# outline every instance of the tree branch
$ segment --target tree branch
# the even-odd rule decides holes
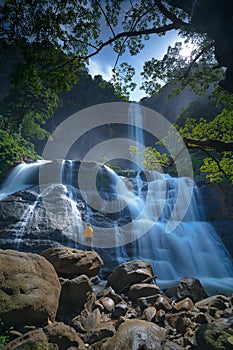
[[[119,33],[113,37],[103,43],[94,51],[88,55],[84,56],[79,56],[75,55],[69,60],[63,64],[56,67],[47,72],[50,73],[56,70],[61,69],[67,65],[71,63],[77,59],[78,60],[87,60],[92,57],[98,54],[102,49],[116,41],[121,38],[127,37],[139,36],[145,34],[157,34],[166,32],[178,28],[173,24],[168,24],[170,25],[165,25],[158,28],[152,28],[143,30],[135,31],[128,31]]]
[[[187,147],[189,147],[189,144],[198,146],[202,148],[207,148],[214,149],[216,152],[221,153],[227,151],[233,151],[233,141],[228,142],[224,142],[210,139],[202,140],[191,138],[186,137],[183,139]]]
[[[174,25],[176,25],[176,29],[178,29],[182,27],[188,29],[190,28],[190,25],[188,23],[184,22],[171,13],[161,2],[160,0],[154,0],[155,5],[156,5],[162,14],[173,22]]]
[[[96,1],[98,6],[99,6],[100,9],[106,21],[106,22],[110,29],[114,37],[116,36],[114,35],[116,35],[110,22],[100,2],[98,1]]]
[[[186,78],[188,77],[193,66],[199,58],[213,46],[213,42],[212,44],[210,44],[202,49],[195,57],[189,65],[183,76],[182,75],[181,79]]]

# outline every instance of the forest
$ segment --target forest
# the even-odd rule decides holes
[[[109,1],[51,1],[41,0],[34,2],[27,0],[18,1],[2,1],[0,7],[0,55],[1,59],[0,106],[0,158],[1,166],[0,175],[2,180],[9,169],[22,160],[35,159],[41,156],[35,149],[37,141],[51,137],[47,125],[61,101],[62,94],[69,91],[81,81],[85,80],[99,88],[105,97],[102,101],[129,100],[130,93],[135,87],[134,75],[136,69],[128,62],[119,63],[119,58],[128,52],[133,56],[138,55],[154,36],[162,36],[173,30],[194,48],[186,58],[181,55],[183,45],[180,41],[167,48],[167,52],[162,59],[153,58],[149,61],[145,61],[141,74],[143,81],[141,88],[149,96],[159,94],[164,85],[171,86],[171,96],[178,95],[186,86],[201,96],[207,96],[213,107],[199,110],[192,106],[188,106],[177,119],[176,126],[190,152],[201,152],[200,172],[211,181],[233,181],[232,139],[233,113],[233,39],[233,5],[226,0],[220,2],[216,0],[204,1],[160,0],[139,2],[115,0]],[[100,75],[92,79],[88,72],[89,59],[98,55],[106,46],[111,46],[115,53],[116,58],[111,80],[107,83]],[[149,168],[153,168],[153,157],[159,156],[156,146],[145,149],[144,164]],[[163,156],[162,165],[169,165],[171,161],[168,156],[165,163]]]

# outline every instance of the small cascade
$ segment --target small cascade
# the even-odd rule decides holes
[[[25,236],[26,231],[27,233],[27,228],[30,226],[34,219],[35,210],[37,206],[40,199],[40,195],[38,195],[35,201],[31,204],[29,204],[29,205],[21,217],[19,222],[16,224],[14,226],[12,230],[16,232],[16,234],[14,244],[14,249],[19,250],[21,249],[21,244]]]
[[[34,184],[38,183],[38,174],[39,168],[42,162],[40,161],[36,161],[38,162],[28,164],[24,163],[20,164],[13,169],[13,170],[2,185],[2,189],[0,191],[0,200],[9,195],[18,191],[24,190],[30,187]]]

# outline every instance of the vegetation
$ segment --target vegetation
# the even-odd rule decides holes
[[[1,320],[0,318],[0,349],[10,341],[10,333],[9,333],[13,328],[11,327],[8,329],[7,330],[4,324]]]
[[[2,117],[0,121],[0,128],[10,135],[17,133],[18,138],[29,140],[47,138],[49,133],[44,129],[44,125],[51,116],[58,102],[58,96],[61,91],[69,91],[83,74],[87,74],[88,60],[110,44],[116,53],[116,60],[113,70],[113,77],[107,88],[113,85],[118,96],[127,100],[129,96],[129,90],[135,88],[134,75],[136,69],[127,62],[120,63],[120,58],[128,49],[131,55],[139,55],[152,35],[163,35],[172,30],[176,30],[183,41],[190,44],[193,49],[188,58],[182,55],[183,44],[179,42],[168,48],[166,55],[160,60],[155,57],[144,64],[142,88],[149,94],[153,94],[160,90],[161,83],[174,84],[176,94],[188,84],[197,94],[204,95],[210,85],[221,112],[213,121],[206,121],[207,114],[200,121],[188,120],[179,129],[188,148],[200,148],[206,154],[202,168],[212,181],[219,181],[225,176],[232,177],[232,154],[233,148],[232,135],[229,131],[232,121],[233,63],[231,58],[233,54],[232,35],[233,37],[232,4],[227,0],[204,0],[200,1],[186,0],[158,0],[134,1],[109,0],[105,2],[93,0],[68,1],[58,0],[41,0],[34,2],[26,0],[0,2],[0,50],[1,62],[11,61],[11,68],[3,73],[7,86],[0,91],[0,113]],[[105,83],[97,77],[98,83],[103,87]],[[164,156],[160,155],[160,162],[165,162]],[[151,162],[149,153],[147,162]],[[225,127],[227,120],[229,127]],[[160,152],[157,148],[154,152]]]

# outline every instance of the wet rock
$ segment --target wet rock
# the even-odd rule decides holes
[[[59,350],[66,350],[71,347],[73,347],[77,350],[85,350],[86,348],[82,340],[78,335],[74,329],[72,327],[68,326],[61,322],[56,322],[43,328],[43,330],[47,338],[50,343],[54,343],[58,345]]]
[[[182,313],[179,313],[175,323],[175,327],[180,334],[184,335],[186,332],[188,328],[192,328],[193,327],[193,323],[190,318],[188,314],[184,312],[180,312]]]
[[[132,261],[126,262],[116,267],[108,277],[108,282],[116,292],[126,292],[131,285],[139,283],[145,282],[146,279],[153,279],[153,272],[151,264],[142,260],[134,260]]]
[[[104,309],[108,312],[112,312],[112,309],[113,311],[115,305],[114,301],[110,298],[108,297],[104,297],[106,298],[102,298],[98,301],[104,306]]]
[[[198,328],[196,332],[196,339],[198,346],[200,350],[222,350],[220,349],[228,350],[232,350],[231,335],[227,332],[223,330],[222,330],[215,325],[213,324],[209,324],[207,325],[203,325]]]
[[[195,303],[195,307],[204,312],[207,311],[208,308],[213,307],[217,309],[223,310],[230,306],[230,299],[222,295],[213,295],[215,296],[211,296],[204,299]]]
[[[151,321],[153,320],[156,314],[156,308],[154,307],[149,307],[145,309],[142,314],[142,319],[150,322]]]
[[[155,305],[153,304],[155,303],[158,296],[159,295],[153,295],[151,296],[145,297],[141,297],[137,299],[137,302],[140,307],[140,308],[142,311],[149,306]]]
[[[158,295],[160,296],[157,296],[156,300],[154,304],[154,305],[158,311],[159,310],[162,309],[162,310],[167,311],[171,311],[173,308],[171,299],[170,299],[167,297],[162,295]]]
[[[158,324],[163,324],[165,319],[166,314],[165,310],[161,309],[157,311],[156,314],[155,319]]]
[[[101,267],[103,266],[103,262],[99,255],[95,252],[88,251],[86,252],[81,250],[65,247],[56,247],[54,248],[50,248],[42,252],[41,255],[45,257],[54,267],[56,271],[59,276],[67,278],[72,278],[84,274],[88,276],[88,277],[92,277],[98,275]]]
[[[4,346],[4,350],[11,350],[30,349],[35,350],[39,349],[54,350],[59,350],[58,345],[54,344],[49,344],[47,338],[45,334],[41,328],[38,329],[34,330],[33,330],[22,335],[13,340],[6,345]]]
[[[192,311],[194,309],[194,305],[193,301],[189,298],[188,297],[180,301],[175,304],[175,307],[178,312],[181,311]]]
[[[142,283],[140,284],[133,284],[130,288],[128,294],[129,299],[130,299],[134,302],[136,302],[138,298],[144,297],[151,296],[162,293],[161,289],[155,284],[150,284]]]
[[[177,287],[177,295],[179,299],[184,299],[182,298],[188,297],[193,300],[194,303],[203,299],[207,298],[208,296],[205,291],[199,280],[195,278],[187,277],[183,277],[180,281]]]
[[[89,299],[92,294],[92,288],[90,279],[86,275],[82,275],[70,280],[67,279],[62,281],[62,287],[58,311],[58,315],[63,315],[76,314],[80,313],[84,305]]]
[[[165,342],[163,346],[163,350],[184,350],[184,347],[173,342],[168,340],[168,341]]]
[[[61,288],[59,280],[53,266],[47,260],[40,256],[35,254],[25,253],[9,250],[0,250],[0,319],[7,325],[18,327],[22,326],[26,324],[31,325],[41,325],[47,323],[48,319],[54,320],[57,312]]]
[[[112,312],[112,316],[115,320],[116,319],[122,316],[125,316],[128,310],[128,308],[127,304],[123,303],[120,303],[116,304]]]
[[[91,330],[95,328],[100,324],[101,320],[101,314],[98,308],[92,312],[87,315],[87,317],[81,319],[81,322],[85,330],[87,331]]]
[[[208,319],[207,315],[201,312],[197,314],[194,319],[197,324],[206,324],[208,323]]]
[[[87,344],[91,345],[99,342],[103,340],[104,339],[112,337],[116,332],[115,329],[114,324],[111,322],[101,322],[97,327],[89,331],[83,335],[82,336],[83,341]]]
[[[137,350],[141,349],[154,350],[161,349],[161,343],[165,338],[166,330],[158,326],[153,323],[142,320],[128,320],[121,324],[118,329],[115,335],[104,343],[101,347],[101,350],[130,350],[134,349]]]

